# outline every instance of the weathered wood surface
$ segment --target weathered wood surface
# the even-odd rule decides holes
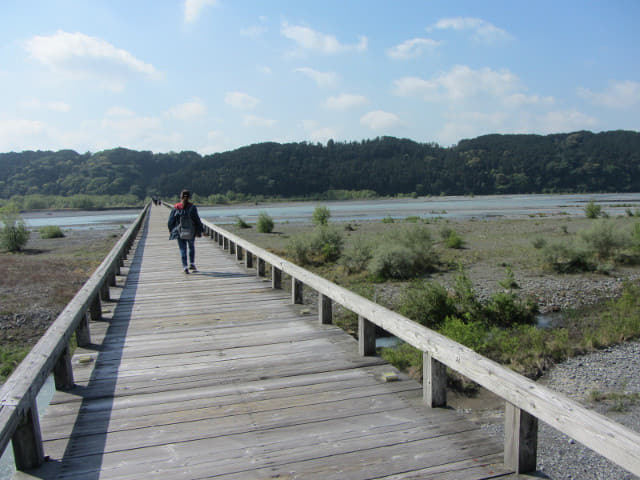
[[[452,409],[431,409],[423,405],[421,385],[400,375],[400,381],[385,383],[378,376],[393,369],[376,357],[360,357],[357,342],[335,326],[322,324],[301,305],[292,304],[290,292],[271,289],[271,282],[246,269],[237,256],[222,251],[211,239],[198,239],[196,260],[200,273],[183,275],[176,243],[168,240],[166,208],[154,206],[148,228],[141,233],[135,255],[130,256],[110,293],[113,301],[103,303],[102,320],[90,322],[92,345],[76,350],[73,360],[75,387],[67,392],[57,392],[41,423],[45,452],[50,460],[35,471],[15,473],[15,479],[204,479],[290,478],[311,479],[488,479],[510,474],[503,464],[503,447]]]

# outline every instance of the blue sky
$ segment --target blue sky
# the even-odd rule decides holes
[[[193,150],[206,155],[264,141],[297,142],[357,141],[387,135],[450,146],[462,139],[492,133],[553,133],[586,130],[640,130],[640,3],[636,0],[566,1],[314,0],[1,0],[0,9],[0,151],[69,148],[82,152],[121,147],[158,152]]]

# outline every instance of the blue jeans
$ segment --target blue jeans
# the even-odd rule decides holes
[[[195,262],[195,239],[187,240],[178,238],[177,240],[180,251],[181,259],[183,267],[187,268],[188,264],[187,263],[187,245],[189,250],[189,263],[193,265]]]

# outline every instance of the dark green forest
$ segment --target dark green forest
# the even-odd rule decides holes
[[[174,196],[182,188],[190,188],[200,196],[239,194],[243,195],[285,198],[315,196],[331,190],[370,191],[383,196],[403,194],[431,195],[586,192],[640,192],[640,133],[632,131],[612,131],[599,133],[581,132],[546,135],[488,135],[461,141],[455,146],[443,147],[433,143],[418,143],[408,139],[384,137],[356,142],[329,142],[325,145],[304,142],[283,144],[267,142],[244,147],[231,151],[204,156],[192,151],[157,153],[120,148],[83,154],[71,150],[14,152],[0,154],[0,198],[38,194],[67,196],[80,194],[97,195],[132,195],[140,199],[153,195]]]

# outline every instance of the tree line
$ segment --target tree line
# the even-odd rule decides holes
[[[173,197],[181,188],[190,188],[200,196],[229,195],[293,198],[319,195],[329,191],[369,191],[382,196],[403,194],[442,195],[589,192],[640,192],[640,133],[632,131],[613,131],[598,133],[581,131],[551,135],[488,135],[460,141],[457,145],[447,147],[392,137],[379,137],[358,142],[296,143],[259,143],[231,151],[203,156],[191,151],[156,153],[119,148],[92,153],[78,153],[72,150],[0,153],[0,199],[23,195],[128,195],[141,199],[151,196]]]

